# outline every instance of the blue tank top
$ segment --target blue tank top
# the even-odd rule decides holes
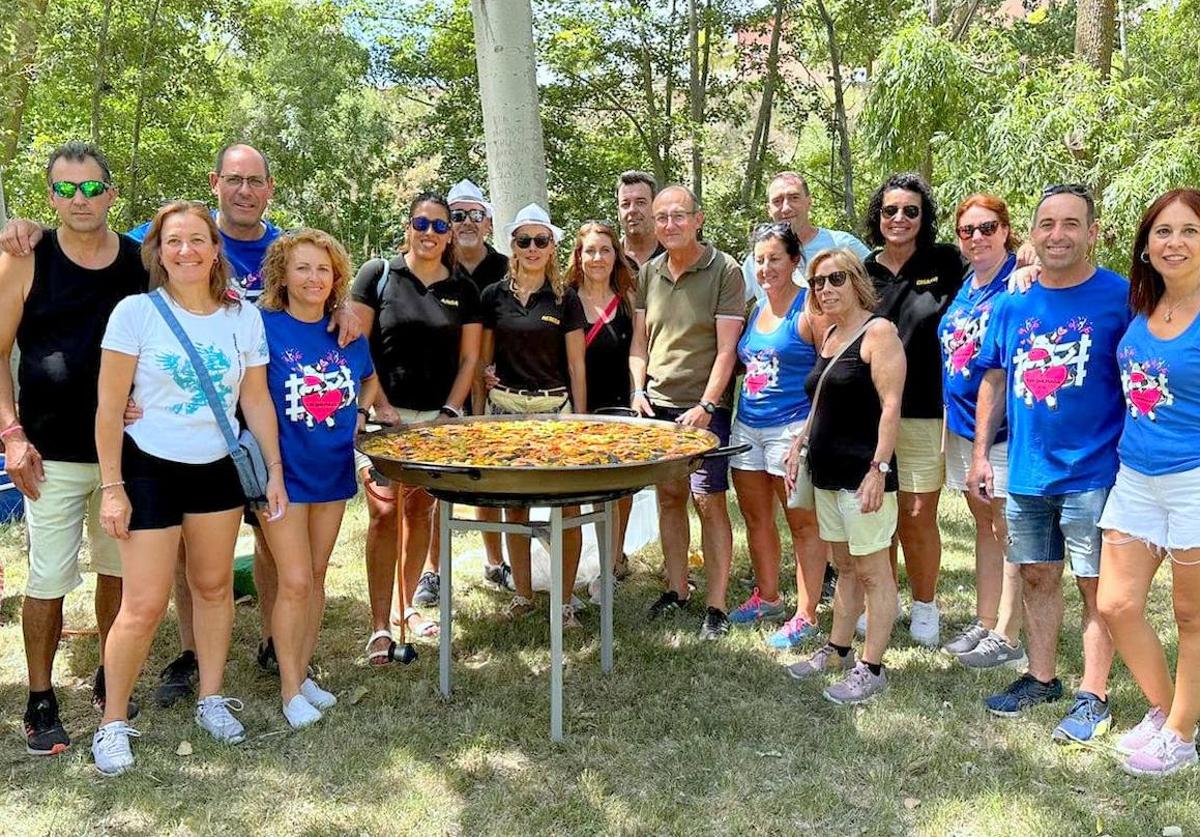
[[[1118,447],[1118,454],[1122,464],[1140,473],[1151,476],[1180,473],[1200,467],[1200,436],[1195,432],[1200,423],[1200,315],[1183,332],[1173,339],[1160,339],[1149,331],[1146,315],[1139,315],[1130,324],[1118,347],[1118,359],[1126,409],[1123,430]]]
[[[742,382],[737,414],[737,419],[749,427],[760,428],[780,426],[803,420],[809,412],[810,404],[804,388],[805,379],[816,361],[816,350],[799,336],[798,325],[805,306],[806,290],[801,289],[784,319],[770,333],[760,333],[754,328],[763,304],[757,305],[751,314],[737,348],[739,358],[746,369]]]

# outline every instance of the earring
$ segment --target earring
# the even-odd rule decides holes
[[[1140,261],[1144,263],[1149,263],[1150,259],[1149,258],[1148,249],[1143,249],[1139,256]]]

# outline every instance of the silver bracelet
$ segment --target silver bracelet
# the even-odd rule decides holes
[[[126,482],[123,480],[119,480],[107,483],[103,483],[99,486],[99,490],[103,491],[109,488],[124,486]]]

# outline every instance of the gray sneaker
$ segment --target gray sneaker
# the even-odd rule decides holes
[[[117,720],[99,727],[93,737],[92,750],[95,765],[98,771],[106,776],[115,776],[132,768],[134,764],[134,759],[129,742],[129,737],[139,737],[140,733],[126,722]]]
[[[956,638],[942,647],[945,652],[957,656],[973,650],[989,633],[988,629],[984,628],[978,619],[959,634]]]
[[[887,687],[886,673],[882,668],[878,675],[873,674],[865,663],[860,661],[841,681],[826,688],[823,692],[824,697],[835,704],[850,705],[864,703],[873,699]]]
[[[959,661],[967,667],[976,668],[989,668],[1003,666],[1022,670],[1027,664],[1027,658],[1022,646],[1009,644],[1000,634],[989,631],[973,650],[958,655]]]
[[[236,744],[245,740],[245,731],[243,725],[231,714],[230,709],[240,712],[243,707],[242,701],[232,698],[228,698],[218,695],[214,695],[202,699],[196,703],[195,722],[217,741]]]
[[[791,677],[798,680],[807,679],[824,673],[828,671],[845,671],[853,668],[855,664],[855,655],[852,648],[845,657],[841,657],[831,644],[826,644],[818,650],[808,659],[786,666],[786,670]]]
[[[515,592],[515,587],[511,578],[511,569],[508,563],[502,563],[499,565],[492,565],[485,559],[483,566],[483,575],[485,582],[500,590],[506,590],[511,592]]]
[[[424,572],[420,578],[413,595],[413,604],[422,607],[432,606],[438,604],[440,595],[440,579],[438,575],[432,572]]]

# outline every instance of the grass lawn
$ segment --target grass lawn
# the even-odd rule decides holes
[[[64,639],[55,673],[65,724],[75,743],[69,754],[45,760],[24,755],[21,724],[26,692],[19,612],[25,572],[20,528],[0,531],[8,592],[0,612],[0,784],[0,831],[10,834],[715,834],[1150,835],[1176,824],[1187,834],[1200,834],[1200,771],[1157,783],[1124,776],[1109,751],[1062,751],[1048,737],[1066,701],[1015,722],[989,717],[979,698],[1007,683],[1014,673],[967,671],[942,654],[913,647],[901,621],[886,659],[893,685],[876,703],[861,709],[838,708],[822,699],[817,684],[794,684],[779,666],[796,658],[766,652],[757,630],[739,630],[719,645],[698,642],[699,611],[647,626],[642,612],[657,590],[658,548],[647,549],[633,561],[637,575],[617,591],[616,669],[608,678],[599,673],[598,612],[592,607],[567,639],[565,742],[555,747],[548,738],[548,621],[544,614],[510,626],[499,615],[506,598],[481,586],[477,567],[460,564],[455,629],[455,695],[446,703],[436,694],[437,646],[423,646],[417,664],[369,670],[362,656],[369,623],[362,558],[365,509],[353,504],[329,576],[329,606],[318,658],[323,681],[342,701],[316,727],[294,734],[282,719],[276,682],[253,666],[258,621],[253,607],[239,605],[226,692],[244,699],[248,741],[237,747],[218,746],[193,725],[190,705],[161,710],[148,704],[155,677],[144,677],[136,693],[142,702],[134,772],[106,780],[93,769],[88,746],[98,719],[88,700],[98,650],[94,635]],[[961,499],[943,499],[945,554],[941,598],[946,634],[973,616],[971,528]],[[1060,667],[1068,689],[1080,675],[1078,599],[1071,585]],[[1116,666],[1112,701],[1121,730],[1140,719],[1146,706],[1124,668]],[[1168,578],[1162,574],[1150,606],[1175,656]],[[92,625],[89,583],[68,598],[68,629]],[[176,651],[173,615],[156,640],[148,668],[156,673]],[[735,543],[735,576],[748,574],[743,531]],[[195,749],[188,757],[175,754],[185,740]]]

